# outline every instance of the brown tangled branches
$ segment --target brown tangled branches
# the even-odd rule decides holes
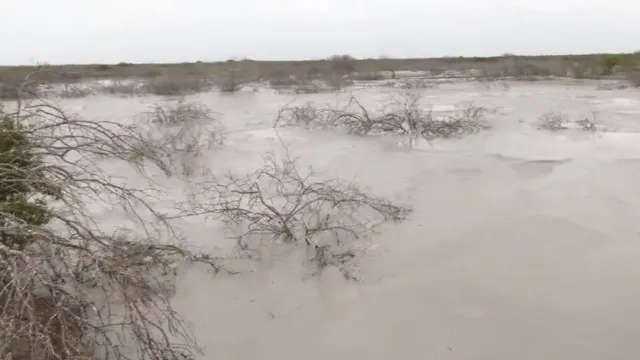
[[[200,351],[189,328],[171,305],[173,286],[171,276],[179,264],[199,262],[218,268],[214,259],[206,255],[189,251],[160,213],[154,209],[153,202],[161,193],[127,186],[126,179],[114,177],[99,165],[105,161],[124,164],[144,175],[154,168],[167,175],[172,172],[172,165],[166,161],[164,149],[151,143],[133,127],[114,122],[86,120],[66,113],[51,103],[37,98],[28,102],[18,101],[13,110],[0,110],[0,358],[17,360],[134,359],[164,360],[184,356],[190,357]],[[91,209],[101,205],[110,211],[123,210],[135,226],[106,231]]]

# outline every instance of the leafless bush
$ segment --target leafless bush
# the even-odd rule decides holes
[[[567,118],[565,114],[561,112],[555,112],[551,111],[543,114],[538,118],[539,128],[551,131],[556,131],[563,130],[567,129],[566,125]]]
[[[397,88],[399,83],[398,81],[394,80],[388,80],[390,81],[385,81],[385,82],[381,84],[381,86],[386,87],[393,88]]]
[[[169,103],[164,106],[157,104],[152,105],[152,111],[145,113],[145,117],[155,124],[171,126],[180,125],[202,119],[212,119],[213,112],[208,107],[196,102],[188,102],[182,97],[175,101],[174,104]]]
[[[217,122],[211,109],[197,102],[189,101],[181,98],[177,100],[170,100],[164,104],[152,104],[150,111],[140,114],[138,124],[144,126],[147,130],[148,141],[158,148],[163,149],[164,154],[171,159],[171,163],[177,166],[184,176],[194,174],[197,159],[202,156],[203,152],[223,143],[222,130]]]
[[[329,265],[336,265],[345,270],[342,265],[355,255],[354,248],[349,246],[357,239],[376,230],[384,221],[404,221],[410,212],[409,208],[367,193],[352,183],[339,180],[323,180],[310,168],[305,172],[300,171],[295,160],[285,151],[284,155],[279,157],[272,153],[265,154],[263,167],[247,175],[237,176],[233,174],[201,184],[199,188],[183,206],[185,212],[196,210],[193,215],[205,215],[222,220],[232,228],[242,228],[236,239],[239,249],[254,253],[267,242],[278,244],[298,244],[308,247],[309,259],[317,271]]]
[[[334,55],[327,58],[327,59],[333,72],[338,75],[342,75],[349,74],[355,71],[356,67],[355,63],[356,59],[352,56],[348,55]]]
[[[405,103],[398,101],[392,103],[397,107],[391,111],[383,109],[382,114],[370,113],[355,97],[351,97],[345,106],[337,108],[330,107],[316,108],[312,102],[301,106],[285,106],[279,110],[274,127],[291,126],[302,126],[306,128],[344,128],[349,134],[362,135],[389,133],[405,133],[411,130],[407,127],[416,119],[418,109],[416,106],[417,96],[404,98]]]
[[[419,127],[420,133],[425,139],[429,140],[439,138],[459,138],[464,136],[478,133],[490,129],[491,125],[484,120],[487,115],[495,112],[495,110],[491,109],[471,103],[465,106],[458,106],[457,110],[449,114],[433,118],[429,120],[419,123]]]
[[[288,88],[293,87],[299,85],[302,81],[295,76],[293,75],[286,75],[286,74],[282,76],[277,78],[273,78],[269,80],[268,81],[270,86],[277,89]]]
[[[347,133],[362,136],[368,135],[405,134],[412,136],[421,136],[427,139],[442,138],[453,138],[486,130],[491,127],[484,119],[492,110],[472,104],[451,113],[436,115],[430,110],[423,109],[419,104],[420,94],[411,90],[391,98],[383,104],[375,112],[371,112],[353,96],[344,107],[336,108],[317,108],[310,104],[300,107],[292,107],[286,106],[280,110],[274,126],[286,126],[296,125],[311,128],[337,128],[344,129]]]
[[[322,92],[323,92],[323,88],[319,85],[313,82],[307,82],[309,83],[300,84],[295,86],[291,89],[293,93],[298,94],[316,94]]]
[[[148,91],[149,87],[147,84],[141,81],[133,81],[129,80],[125,81],[116,80],[112,80],[107,83],[96,86],[96,90],[100,93],[108,95],[134,96],[141,95],[146,91]]]
[[[239,75],[236,69],[233,69],[228,71],[225,75],[221,76],[217,81],[217,85],[222,92],[229,93],[233,93],[239,91],[242,87],[242,83],[239,78]]]
[[[13,100],[31,98],[46,95],[51,95],[61,97],[82,97],[90,94],[85,91],[86,87],[78,86],[74,85],[81,80],[82,76],[76,72],[56,71],[52,70],[48,65],[40,65],[37,72],[22,75],[20,71],[13,72],[7,71],[0,75],[0,100]],[[55,84],[63,84],[62,89]]]
[[[345,128],[349,134],[362,135],[378,135],[390,133],[403,134],[414,132],[418,130],[418,123],[430,117],[419,106],[420,95],[415,92],[406,92],[398,97],[392,97],[385,103],[381,107],[378,112],[372,113],[365,108],[355,97],[351,97],[347,105],[339,109],[333,109],[333,124],[339,127]]]
[[[509,84],[503,79],[495,77],[483,76],[477,78],[477,82],[476,83],[478,86],[488,90],[496,89],[497,90],[509,90],[510,88]]]
[[[312,94],[324,92],[339,91],[349,86],[353,85],[353,81],[349,78],[335,75],[327,75],[320,78],[309,78],[295,79],[291,78],[287,79],[282,79],[270,82],[270,85],[276,89],[279,93],[290,94]]]
[[[631,85],[619,82],[611,82],[607,83],[601,83],[597,84],[597,90],[622,90],[630,87]]]
[[[637,87],[635,88],[640,87],[640,70],[635,70],[637,71],[631,71],[626,73],[626,79],[630,82],[632,86]]]
[[[85,85],[79,84],[61,84],[54,92],[56,96],[65,99],[83,98],[95,94],[94,90],[90,87]]]
[[[360,81],[375,81],[382,80],[386,79],[386,77],[383,73],[377,72],[370,72],[366,73],[354,73],[349,75],[349,78],[353,80]]]
[[[292,106],[288,104],[278,110],[278,114],[274,123],[274,128],[290,126],[301,126],[309,129],[320,128],[327,128],[333,126],[334,121],[333,112],[328,109],[319,109],[311,102],[298,106]]]
[[[161,76],[146,81],[146,82],[142,90],[146,93],[163,96],[178,96],[208,91],[212,89],[211,83],[202,77],[192,76]]]
[[[154,209],[153,203],[162,192],[128,187],[126,183],[103,170],[100,159],[126,164],[143,176],[152,166],[166,173],[169,167],[162,156],[163,151],[150,143],[132,127],[113,122],[88,120],[66,114],[42,99],[27,103],[20,100],[14,110],[1,112],[3,145],[0,154],[0,359],[29,360],[86,360],[99,358],[122,360],[163,360],[192,355],[200,351],[189,328],[171,305],[173,282],[169,276],[182,263],[202,262],[218,268],[210,257],[188,251],[163,215]],[[95,206],[125,213],[132,226],[118,229],[106,228],[96,220]],[[160,189],[147,175],[150,188]]]
[[[269,81],[270,82],[270,86],[277,90],[279,93],[286,94],[313,94],[322,92],[324,90],[321,81],[312,79],[299,79],[292,77]]]
[[[597,118],[594,112],[591,117],[585,117],[576,121],[576,125],[582,130],[585,131],[596,132],[598,129],[597,122]]]
[[[40,84],[40,82],[33,80],[29,77],[25,79],[21,79],[19,82],[15,79],[0,79],[0,100],[15,100],[19,99],[32,98],[37,96],[38,91],[38,87]]]
[[[426,79],[407,79],[401,82],[400,83],[400,88],[405,89],[428,89],[437,88],[438,84],[434,82],[430,81]]]
[[[338,91],[343,89],[346,87],[353,85],[353,81],[350,79],[346,77],[338,75],[333,75],[331,76],[327,76],[322,79],[329,89],[333,91]]]

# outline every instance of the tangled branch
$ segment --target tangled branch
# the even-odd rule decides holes
[[[538,127],[545,130],[552,131],[565,130],[569,128],[566,126],[567,118],[566,114],[559,112],[555,112],[551,111],[543,114],[538,118]]]
[[[187,101],[182,97],[174,101],[170,100],[164,104],[153,104],[149,110],[138,115],[138,125],[145,128],[139,131],[146,134],[148,142],[162,150],[166,158],[186,176],[194,174],[195,168],[194,162],[201,158],[205,151],[223,143],[222,130],[215,118],[211,109],[197,102]]]
[[[309,103],[302,106],[284,106],[279,112],[273,127],[288,126],[300,126],[308,128],[332,128],[343,129],[349,134],[362,136],[369,135],[402,134],[413,136],[421,136],[427,139],[444,138],[454,138],[483,131],[492,128],[484,119],[493,110],[474,104],[470,104],[451,113],[437,114],[420,106],[420,96],[418,92],[407,91],[398,96],[393,97],[386,102],[375,112],[370,111],[358,101],[355,97],[351,97],[345,106],[338,108],[316,108],[313,104]]]
[[[41,98],[26,103],[19,100],[13,112],[0,109],[0,281],[0,359],[38,359],[73,360],[98,358],[124,360],[142,359],[157,360],[171,359],[179,355],[191,356],[200,350],[189,328],[171,306],[173,287],[171,276],[180,264],[197,262],[209,264],[219,271],[215,259],[189,250],[167,221],[154,208],[154,203],[162,194],[150,175],[153,168],[170,175],[170,166],[164,157],[165,150],[148,141],[135,127],[108,121],[92,121],[69,115]],[[101,166],[105,160],[126,165],[144,176],[149,185],[147,189],[129,186],[127,179],[107,173]],[[98,208],[125,213],[132,226],[108,231],[98,220]]]
[[[245,251],[253,251],[266,242],[278,244],[303,244],[312,252],[310,259],[319,269],[331,264],[335,265],[355,256],[346,245],[366,234],[372,232],[385,221],[402,221],[409,215],[410,209],[367,193],[352,183],[339,180],[321,180],[311,168],[306,172],[300,172],[296,161],[286,152],[281,158],[271,153],[265,154],[263,167],[247,175],[239,176],[232,174],[202,184],[191,196],[189,201],[181,206],[184,212],[193,211],[191,215],[204,215],[223,220],[229,226],[243,228],[237,238],[239,248]]]

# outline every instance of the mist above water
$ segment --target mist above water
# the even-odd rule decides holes
[[[303,166],[311,165],[325,177],[353,179],[371,192],[411,204],[415,211],[407,222],[385,226],[380,234],[370,239],[369,255],[357,260],[358,283],[347,281],[333,268],[316,278],[306,278],[300,255],[272,257],[245,274],[216,277],[195,268],[182,275],[174,304],[194,327],[208,359],[475,359],[500,360],[523,359],[635,359],[640,352],[640,311],[639,261],[640,201],[637,191],[640,180],[640,92],[632,90],[597,91],[592,83],[512,83],[509,90],[485,90],[466,84],[449,84],[424,91],[423,104],[443,111],[457,104],[472,102],[500,110],[489,118],[495,129],[459,140],[418,142],[412,150],[399,146],[402,137],[357,137],[288,127],[277,132]],[[260,166],[262,153],[281,146],[272,127],[278,108],[291,101],[325,103],[348,99],[349,93],[289,96],[258,92],[231,95],[205,93],[194,97],[222,114],[227,138],[224,148],[211,152],[206,160],[215,172],[230,170],[243,173]],[[64,102],[67,107],[88,117],[125,121],[158,99],[92,97]],[[595,114],[603,131],[593,133],[572,129],[552,134],[536,128],[536,119],[547,111],[561,111],[574,120]],[[226,243],[217,223],[187,221],[178,225],[193,245],[215,248]],[[391,90],[362,89],[352,92],[365,105],[375,107]],[[172,192],[179,201],[181,183],[171,182]]]

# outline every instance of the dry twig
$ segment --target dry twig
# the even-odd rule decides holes
[[[138,124],[145,128],[141,133],[146,132],[149,143],[153,144],[156,148],[162,149],[166,158],[172,160],[169,162],[179,168],[183,175],[192,175],[195,171],[193,162],[199,158],[208,150],[223,143],[222,128],[216,120],[211,109],[199,103],[186,101],[183,97],[177,100],[168,102],[164,104],[152,104],[150,111],[139,114],[138,119]]]

